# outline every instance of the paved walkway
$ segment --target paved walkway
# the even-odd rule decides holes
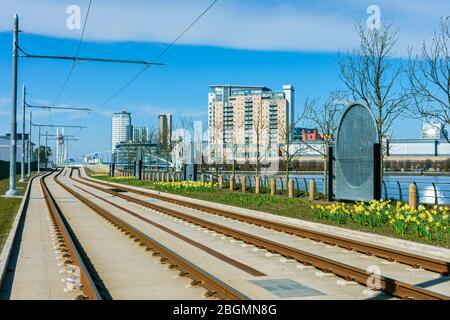
[[[179,270],[169,270],[167,264],[161,264],[158,257],[153,257],[151,252],[146,252],[144,247],[135,242],[55,183],[52,179],[48,179],[48,186],[58,203],[77,238],[108,291],[112,299],[167,299],[171,300],[186,299],[205,299],[204,294],[206,290],[201,287],[190,287],[191,279],[186,277],[178,277]],[[67,183],[68,175],[61,174],[58,179]]]
[[[49,215],[40,185],[40,178],[38,177],[32,183],[28,209],[25,214],[23,225],[19,225],[17,237],[18,240],[14,246],[11,258],[6,275],[3,289],[0,293],[0,299],[26,299],[35,300],[74,299],[80,292],[64,292],[65,285],[61,280],[64,276],[59,272],[62,268],[58,264],[51,235]]]

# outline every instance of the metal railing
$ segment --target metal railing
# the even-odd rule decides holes
[[[417,188],[419,202],[429,204],[450,204],[450,177],[448,182],[426,181],[420,181],[412,179],[403,180],[393,179],[389,176],[382,182],[382,199],[386,200],[390,199],[404,201],[409,201],[409,184],[415,184]],[[324,187],[324,179],[320,176],[293,176],[290,178],[294,180],[294,189],[309,192],[309,181],[313,179],[316,183],[316,190],[323,193]],[[277,176],[260,176],[262,187],[269,187],[271,177],[275,178],[277,190],[286,190],[287,185],[285,177]],[[255,176],[246,175],[246,185],[250,188],[255,186]],[[241,184],[241,175],[236,174],[235,181],[237,185]],[[229,175],[223,175],[223,183],[229,183]],[[205,181],[209,182],[209,173],[205,173]],[[215,181],[218,181],[218,175],[213,174]]]
[[[423,177],[418,177],[419,179],[395,179],[394,176],[386,176],[382,184],[382,199],[386,200],[390,199],[409,202],[409,188],[410,184],[415,184],[417,188],[419,203],[430,204],[450,204],[450,176],[447,181],[418,180]],[[294,180],[294,189],[308,193],[309,191],[309,181],[313,179],[316,183],[316,190],[322,193],[324,190],[324,180],[322,176],[317,175],[301,176],[294,174],[290,178]],[[260,176],[261,182],[261,187],[266,188],[270,188],[270,179],[275,178],[277,190],[286,190],[287,185],[285,176]],[[246,175],[246,186],[250,188],[255,187],[255,176],[250,175]],[[215,182],[218,182],[218,174],[205,172],[204,175],[204,181],[209,183],[211,173]],[[242,178],[243,174],[236,174],[235,179],[236,186],[242,185]],[[150,179],[150,172],[156,171],[145,170],[143,173],[143,179]],[[223,184],[228,185],[230,180],[230,175],[223,175]],[[121,172],[131,176],[134,174],[131,170],[126,170]],[[182,180],[187,180],[183,173],[179,173]],[[200,177],[200,172],[197,176]],[[167,172],[171,175],[173,173]]]

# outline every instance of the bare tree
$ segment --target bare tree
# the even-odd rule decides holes
[[[434,33],[434,37],[429,45],[424,41],[422,45],[421,54],[413,57],[410,50],[410,56],[408,74],[410,83],[411,95],[418,113],[422,117],[428,121],[441,124],[443,130],[445,126],[450,124],[450,72],[449,39],[450,39],[449,26],[450,18],[441,18],[438,30]],[[446,133],[445,137],[450,144],[449,136]]]
[[[294,129],[304,118],[306,109],[304,107],[302,114],[298,116],[295,120],[291,122],[290,120],[286,122],[285,119],[277,118],[278,126],[277,124],[278,132],[278,142],[275,146],[271,146],[278,154],[278,155],[285,164],[285,170],[286,186],[288,182],[290,177],[290,170],[291,164],[293,159],[300,156],[307,149],[306,145],[302,143],[298,144],[293,144],[293,135]]]
[[[180,137],[182,145],[182,147],[180,151],[180,155],[182,159],[186,159],[186,155],[189,155],[191,151],[189,145],[187,145],[188,138],[192,137],[193,137],[193,121],[192,117],[188,116],[180,116],[180,125],[183,130],[182,136]],[[189,149],[185,151],[185,147]],[[193,143],[192,138],[191,138],[191,143],[192,141]],[[182,170],[184,171],[184,167]],[[183,166],[185,165],[184,163]]]
[[[396,119],[406,110],[408,94],[400,85],[400,77],[404,74],[405,70],[398,62],[394,60],[397,31],[393,29],[392,24],[387,24],[379,29],[368,29],[362,22],[356,23],[356,28],[360,41],[359,48],[349,52],[345,56],[340,55],[338,60],[340,77],[346,86],[353,99],[356,101],[360,100],[370,107],[376,118],[377,125],[379,132],[379,140],[382,144],[383,138]]]
[[[261,98],[259,106],[256,111],[253,108],[252,130],[256,147],[255,158],[255,179],[258,179],[260,171],[261,165],[261,161],[266,157],[266,153],[268,149],[267,136],[268,126],[268,122],[267,117],[264,116],[262,100]]]
[[[148,127],[148,138],[147,136],[148,141],[147,142],[151,144],[157,144],[158,142],[158,132],[155,126],[153,124]]]
[[[223,162],[223,158],[226,157],[223,146],[225,142],[223,136],[223,120],[213,119],[212,124],[208,129],[213,131],[209,132],[209,136],[213,136],[213,141],[208,141],[209,150],[209,154],[217,175],[219,172],[219,164]]]
[[[224,157],[225,163],[229,163],[229,161],[233,161],[231,162],[232,168],[232,175],[235,176],[236,172],[237,157],[238,151],[238,147],[239,141],[242,140],[243,135],[244,137],[243,128],[243,122],[239,121],[234,121],[233,124],[233,128],[231,134],[231,147],[225,143],[225,151]]]
[[[327,175],[329,167],[329,147],[333,145],[340,117],[345,108],[348,104],[345,94],[339,91],[335,91],[330,93],[329,97],[321,104],[318,99],[306,99],[304,106],[306,114],[305,119],[315,128],[321,133],[321,143],[312,143],[304,142],[309,148],[322,155],[323,159],[323,178],[324,182],[323,189],[323,194],[327,194],[326,182],[328,177]]]

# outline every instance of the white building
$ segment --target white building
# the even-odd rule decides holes
[[[112,121],[112,151],[114,151],[117,145],[122,142],[127,142],[131,140],[131,114],[126,111],[121,111],[113,114]]]
[[[422,139],[444,139],[447,134],[447,130],[443,128],[442,124],[436,123],[432,123],[424,122],[423,121],[421,133],[422,131]]]

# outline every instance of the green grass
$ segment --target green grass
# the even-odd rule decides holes
[[[0,251],[1,251],[6,240],[22,200],[21,198],[7,198],[3,196],[9,188],[9,178],[5,178],[0,180]],[[22,196],[26,189],[27,183],[18,183],[19,176],[17,176],[17,189]]]
[[[297,194],[297,197],[292,198],[288,198],[285,193],[272,196],[266,193],[258,195],[252,194],[250,191],[245,193],[238,191],[229,191],[229,189],[224,189],[220,191],[192,192],[179,190],[167,192],[169,193],[217,203],[220,203],[273,214],[336,226],[371,233],[407,240],[450,248],[450,244],[447,242],[419,238],[411,234],[397,234],[387,225],[383,225],[375,227],[366,226],[351,222],[341,223],[337,223],[331,220],[321,219],[314,215],[311,208],[311,204],[330,204],[322,200],[312,202],[303,194]],[[106,176],[101,177],[94,177],[103,180],[156,190],[154,181],[139,181],[132,179],[119,179],[111,180]]]

